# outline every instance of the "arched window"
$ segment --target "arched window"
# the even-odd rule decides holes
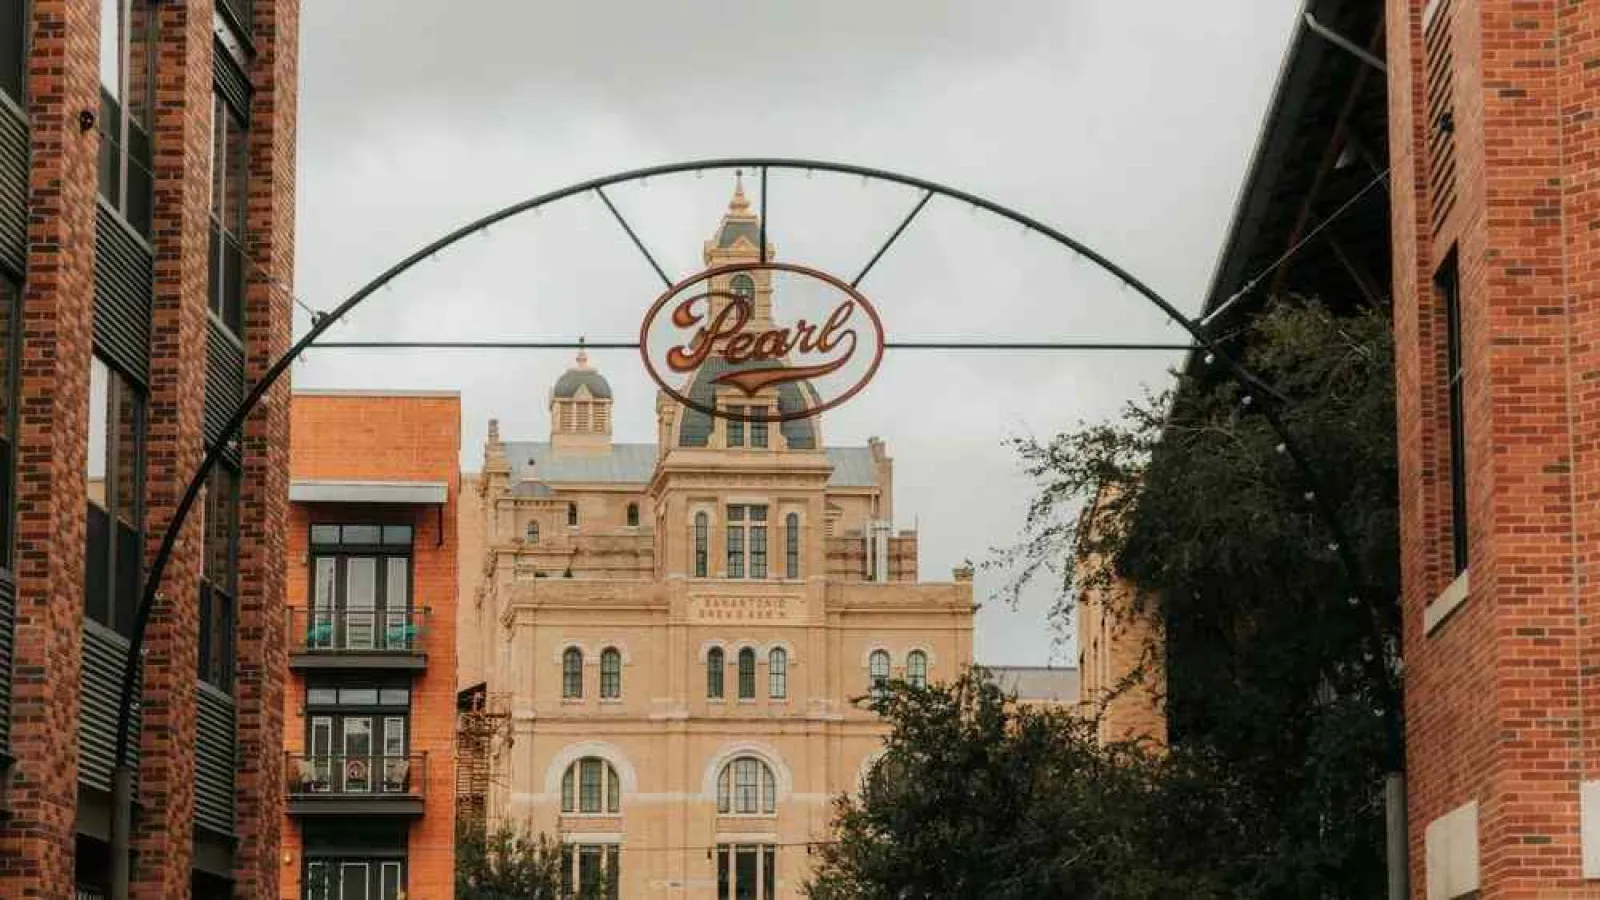
[[[708,515],[704,512],[700,512],[695,515],[694,522],[694,577],[703,578],[707,577],[708,561]]]
[[[888,652],[881,650],[874,650],[869,657],[869,668],[872,697],[881,697],[886,690],[889,679],[890,667],[890,658]]]
[[[572,763],[565,771],[562,781],[562,812],[582,814],[618,814],[620,810],[620,782],[616,771],[610,763],[600,757],[584,757]]]
[[[724,694],[725,656],[724,651],[719,647],[714,647],[707,653],[706,672],[707,683],[706,685],[707,697],[713,699],[722,699]]]
[[[785,577],[792,580],[800,578],[800,551],[799,516],[795,513],[789,513],[785,519],[786,564]]]
[[[578,509],[575,502],[569,502],[567,509],[567,523],[569,527],[575,527],[579,525]]]
[[[784,699],[787,695],[787,652],[782,648],[773,648],[769,653],[769,696],[773,699]]]
[[[536,544],[539,540],[539,526],[537,522],[529,521],[526,526],[525,533],[527,542]]]
[[[923,688],[927,686],[927,669],[928,665],[927,654],[920,650],[913,650],[908,654],[906,664],[906,680],[912,687]]]
[[[609,647],[602,651],[600,662],[600,695],[602,699],[613,699],[620,698],[621,690],[621,655],[617,649]]]
[[[631,503],[627,505],[626,516],[626,521],[628,526],[633,527],[638,527],[640,518],[639,507],[637,503]]]
[[[581,650],[575,647],[570,647],[563,653],[563,676],[562,689],[564,698],[581,698],[583,694],[583,655]]]
[[[755,695],[756,669],[756,659],[754,650],[750,648],[745,648],[739,651],[738,660],[738,699],[753,699]]]
[[[755,289],[754,281],[749,275],[741,273],[734,276],[730,281],[730,292],[737,297],[753,304]]]
[[[775,779],[771,770],[760,758],[744,756],[730,761],[721,771],[718,784],[718,813],[728,815],[775,815],[776,799]]]

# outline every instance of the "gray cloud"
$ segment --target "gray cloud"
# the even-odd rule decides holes
[[[324,309],[417,245],[485,211],[595,175],[669,160],[755,154],[816,157],[875,165],[932,178],[1013,206],[1078,236],[1190,310],[1198,307],[1295,11],[1271,0],[1176,4],[1010,2],[624,3],[472,2],[309,3],[303,12],[297,293]],[[1051,432],[1108,414],[1147,384],[1161,383],[1177,354],[940,354],[892,352],[870,389],[826,419],[829,441],[854,444],[879,434],[896,456],[898,524],[921,528],[923,576],[934,578],[1014,537],[1030,492],[1002,438]],[[584,197],[505,224],[411,273],[333,332],[333,339],[567,337],[628,338],[661,285],[598,202]],[[865,283],[894,337],[1181,339],[1136,297],[1040,237],[946,201],[935,201]],[[570,361],[561,353],[481,354],[317,351],[293,373],[299,386],[460,388],[464,395],[466,466],[476,467],[488,416],[514,436],[543,436],[547,388]],[[770,227],[781,257],[853,275],[916,199],[914,191],[848,178],[773,172],[769,187]],[[728,172],[617,186],[611,194],[671,275],[692,271],[732,187]],[[990,602],[979,615],[978,658],[989,663],[1043,663],[1052,654],[1042,589],[1013,611]],[[653,388],[631,353],[595,354],[618,393],[618,439],[653,440]]]

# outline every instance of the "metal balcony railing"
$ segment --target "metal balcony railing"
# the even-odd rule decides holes
[[[290,652],[294,654],[418,654],[422,652],[428,609],[390,610],[319,608],[291,608],[289,612]]]
[[[287,753],[286,758],[286,788],[289,795],[298,800],[321,798],[395,798],[416,799],[424,796],[426,781],[427,753],[402,755],[318,755]]]

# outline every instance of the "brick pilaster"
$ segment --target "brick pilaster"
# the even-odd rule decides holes
[[[29,61],[31,152],[28,274],[22,300],[24,343],[20,368],[20,424],[17,448],[17,628],[14,666],[12,748],[17,760],[8,791],[9,820],[0,825],[0,897],[51,898],[70,896],[73,884],[86,489],[87,403],[92,336],[93,267],[98,133],[80,128],[80,111],[98,112],[98,4],[76,0],[35,0],[31,7],[32,53]]]
[[[283,770],[283,690],[287,669],[285,591],[290,386],[287,372],[246,426],[242,443],[243,459],[238,646],[235,696],[238,721],[238,764],[236,826],[239,839],[235,855],[236,897],[277,898],[284,865],[278,856],[285,805]],[[278,285],[293,284],[295,136],[297,93],[299,0],[253,0],[255,56],[250,74],[254,89],[249,137],[250,163],[247,234],[248,253],[257,270],[248,273],[245,307],[247,381],[254,382],[289,347],[292,325],[290,299]]]
[[[156,8],[158,43],[153,120],[153,290],[146,474],[147,567],[203,454],[210,194],[211,2],[196,0],[183,4],[161,4]],[[139,788],[140,811],[134,822],[131,896],[144,900],[187,898],[190,892],[195,786],[196,677],[199,620],[197,603],[202,543],[202,507],[195,507],[186,520],[146,631]]]

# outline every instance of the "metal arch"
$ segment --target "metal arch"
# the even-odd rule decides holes
[[[126,766],[133,691],[146,628],[166,568],[182,528],[207,478],[246,419],[291,364],[334,324],[377,291],[418,264],[479,231],[545,205],[617,184],[660,176],[715,169],[772,169],[828,172],[899,184],[971,205],[1047,237],[1098,266],[1183,326],[1193,340],[1240,382],[1248,402],[1255,404],[1279,437],[1285,451],[1308,488],[1313,510],[1331,533],[1331,545],[1345,571],[1354,596],[1366,601],[1367,584],[1342,524],[1301,449],[1283,423],[1261,382],[1172,304],[1122,267],[1074,238],[1030,216],[968,192],[917,177],[859,165],[801,158],[725,157],[649,166],[592,179],[517,202],[456,228],[403,258],[355,292],[328,314],[313,318],[312,329],[271,365],[238,406],[190,480],[165,531],[146,578],[136,611],[122,680],[115,761],[119,769]],[[1373,662],[1376,683],[1383,692],[1387,716],[1397,716],[1393,684],[1383,663],[1382,628],[1375,628]],[[1376,604],[1368,604],[1374,625],[1378,625]]]

